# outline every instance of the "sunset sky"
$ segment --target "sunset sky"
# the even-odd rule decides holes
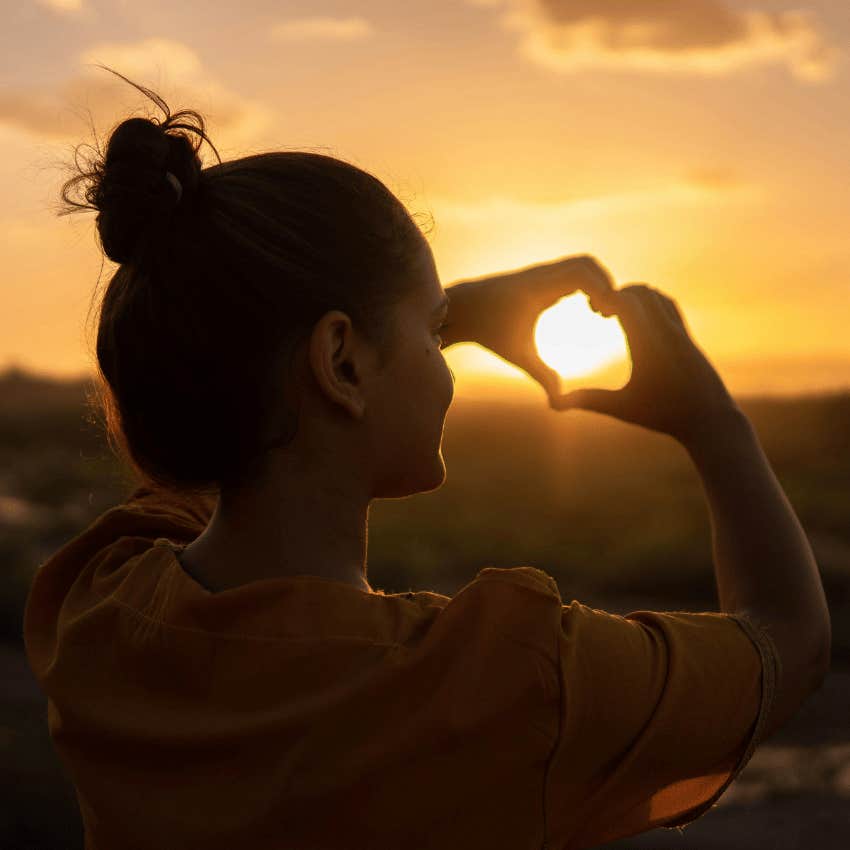
[[[101,136],[129,114],[156,114],[140,94],[92,63],[108,65],[163,94],[173,109],[196,108],[207,117],[211,137],[224,159],[272,149],[306,149],[338,156],[376,174],[414,212],[434,216],[430,239],[443,285],[579,253],[593,253],[609,268],[618,286],[645,281],[676,298],[697,341],[735,393],[797,393],[850,387],[850,5],[840,0],[435,0],[429,3],[245,0],[238,4],[111,0],[33,0],[4,4],[0,57],[0,259],[4,272],[0,320],[0,369],[11,364],[66,377],[91,369],[93,335],[86,336],[86,315],[98,275],[113,271],[96,246],[93,214],[56,218],[58,190],[74,143],[89,140],[88,110]],[[544,393],[530,378],[476,345],[457,345],[446,353],[460,393]],[[562,303],[581,326],[584,299]],[[628,377],[620,335],[620,380],[598,386],[621,386]],[[581,385],[581,375],[565,378],[564,390]],[[215,160],[204,146],[205,165]]]

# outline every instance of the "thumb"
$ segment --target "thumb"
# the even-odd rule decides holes
[[[583,388],[558,396],[550,397],[550,407],[555,410],[576,409],[586,410],[620,418],[620,413],[623,403],[622,391],[591,388]]]
[[[534,356],[524,363],[522,367],[526,372],[543,387],[551,404],[554,399],[558,398],[561,390],[560,375],[558,371],[549,367],[538,357]]]

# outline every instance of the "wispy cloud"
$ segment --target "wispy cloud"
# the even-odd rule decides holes
[[[498,9],[503,27],[518,34],[520,53],[531,61],[555,71],[566,72],[588,68],[626,69],[672,73],[693,73],[718,76],[751,66],[782,63],[797,77],[809,81],[822,81],[833,77],[841,52],[827,41],[814,14],[804,11],[738,10],[723,0],[514,0],[466,0],[474,5]]]
[[[743,182],[733,188],[710,185],[683,174],[658,177],[624,190],[546,201],[533,201],[499,193],[473,200],[463,200],[447,195],[429,196],[429,205],[436,224],[432,241],[437,251],[452,260],[443,270],[447,278],[473,277],[487,272],[488,268],[516,268],[545,258],[580,252],[598,253],[624,268],[652,268],[670,251],[652,243],[662,232],[668,240],[672,231],[687,233],[688,227],[711,219],[713,213],[735,210],[746,216],[765,204],[766,188],[758,184]]]
[[[431,201],[437,221],[487,226],[488,222],[523,223],[533,229],[540,227],[561,227],[564,221],[573,221],[606,218],[621,214],[641,213],[651,208],[691,207],[714,202],[722,195],[723,203],[741,202],[746,203],[758,200],[761,191],[756,186],[748,184],[732,172],[717,168],[697,168],[676,179],[651,187],[616,193],[608,193],[553,202],[524,201],[496,194],[480,201],[462,202],[446,197],[439,197]]]
[[[113,75],[95,66],[103,64],[160,93],[173,109],[197,108],[214,128],[221,128],[244,140],[261,132],[274,121],[272,111],[259,102],[242,97],[218,81],[207,70],[197,53],[185,44],[165,38],[151,38],[139,42],[98,44],[80,53],[78,66],[67,79],[55,87],[7,89],[0,90],[0,122],[43,136],[61,139],[79,136],[82,128],[81,116],[88,112],[97,126],[110,126],[130,111],[129,98],[144,105],[146,110],[156,109],[141,94]]]
[[[168,75],[176,81],[184,82],[198,77],[202,70],[202,62],[195,50],[180,42],[165,38],[150,38],[139,42],[113,42],[101,43],[84,50],[79,57],[80,64],[87,65],[100,63],[112,67],[128,76],[140,75],[161,74],[163,69],[167,69]]]
[[[356,17],[343,18],[337,17],[307,17],[282,21],[276,24],[271,30],[271,36],[274,40],[285,41],[355,41],[370,37],[375,33],[372,24],[364,18]]]
[[[83,11],[85,7],[84,0],[37,0],[41,5],[61,13],[78,13]]]
[[[719,192],[731,192],[746,189],[747,183],[739,173],[729,168],[714,166],[703,166],[689,169],[684,176],[685,181],[689,184],[708,191]]]

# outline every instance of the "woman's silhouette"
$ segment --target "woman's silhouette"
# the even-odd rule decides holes
[[[748,423],[667,296],[642,284],[615,290],[605,269],[590,257],[581,256],[442,288],[429,245],[405,208],[374,175],[332,157],[297,151],[256,154],[203,168],[197,151],[207,138],[202,117],[191,109],[172,114],[158,95],[137,85],[164,112],[164,119],[127,118],[62,191],[69,210],[95,208],[103,251],[118,265],[101,303],[97,342],[100,396],[112,443],[139,476],[138,488],[39,567],[27,601],[23,628],[29,662],[49,700],[50,734],[75,786],[91,848],[311,848],[583,848],[660,826],[684,825],[712,806],[764,738],[784,722],[824,677],[829,661],[829,617],[811,552]],[[717,576],[723,613],[637,612],[621,617],[561,599],[556,581],[535,567],[484,568],[453,598],[430,592],[388,594],[370,587],[367,576],[367,526],[370,501],[435,490],[446,476],[440,446],[454,381],[440,348],[465,339],[482,343],[541,382],[553,410],[581,407],[668,434],[687,448],[703,477],[715,520]],[[534,349],[532,328],[541,310],[577,289],[587,291],[596,310],[620,319],[628,337],[634,372],[622,391],[584,390],[565,395]],[[741,545],[742,515],[751,511],[751,545]]]

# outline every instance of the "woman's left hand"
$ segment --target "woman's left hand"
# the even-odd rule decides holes
[[[591,305],[595,310],[604,303],[604,295],[614,289],[611,274],[594,258],[588,255],[577,255],[523,269],[459,284],[464,290],[458,289],[455,298],[451,286],[447,290],[450,297],[449,320],[459,335],[456,341],[470,341],[478,343],[524,371],[542,385],[550,401],[560,394],[560,378],[558,372],[545,364],[537,352],[533,330],[539,315],[562,298],[581,290],[591,296]]]

